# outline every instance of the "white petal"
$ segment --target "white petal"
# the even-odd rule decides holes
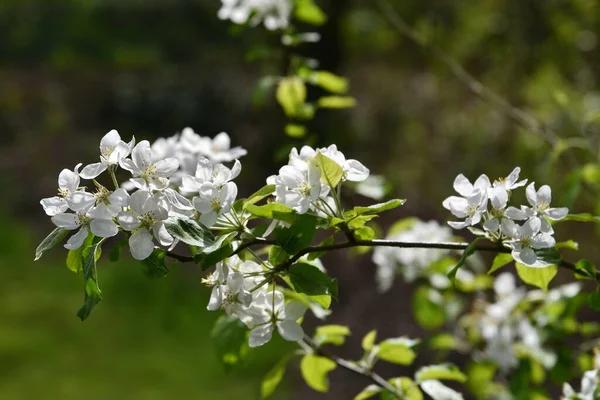
[[[234,164],[231,170],[231,175],[229,179],[232,180],[236,178],[237,178],[241,171],[241,163],[237,160],[235,160]]]
[[[551,200],[551,188],[547,185],[543,185],[537,192],[537,201],[538,203],[545,202],[546,204],[550,204]]]
[[[93,219],[90,224],[90,229],[95,236],[102,237],[112,237],[118,234],[118,228],[116,224],[112,220],[102,219]]]
[[[534,249],[528,248],[524,248],[519,251],[516,251],[516,250],[512,252],[513,258],[517,261],[522,263],[523,264],[530,266],[535,264],[537,260],[537,256],[533,250]]]
[[[464,399],[463,395],[456,391],[446,386],[441,382],[437,380],[426,380],[420,383],[421,389],[434,400],[462,400]]]
[[[68,210],[68,205],[65,199],[61,197],[56,196],[49,198],[45,198],[40,201],[40,203],[48,216],[53,216],[58,214],[63,213]]]
[[[521,236],[526,237],[532,237],[540,231],[541,225],[541,221],[538,217],[533,217],[526,221],[523,225],[520,230]]]
[[[216,223],[218,216],[217,212],[211,211],[210,212],[204,213],[200,216],[199,221],[200,222],[207,227],[211,227]]]
[[[515,186],[513,186],[517,181],[521,170],[520,167],[515,167],[513,170],[506,179],[506,184],[507,188],[511,189]]]
[[[116,214],[105,205],[107,204],[102,203],[90,210],[87,215],[92,218],[96,219],[100,219],[109,220],[116,216]]]
[[[79,185],[80,181],[79,176],[77,173],[67,169],[63,169],[59,174],[58,183],[59,188],[63,190],[75,191]]]
[[[108,132],[108,133],[104,135],[100,142],[100,149],[114,148],[121,140],[121,138],[117,130],[113,129]]]
[[[492,219],[485,221],[483,225],[486,230],[493,232],[497,232],[500,226],[500,223],[498,219],[496,218],[492,218]]]
[[[119,164],[121,160],[128,156],[130,153],[131,149],[127,143],[120,141],[113,149],[110,153],[107,162],[111,164],[115,165]]]
[[[215,311],[219,309],[222,303],[223,293],[223,289],[221,285],[215,285],[212,289],[211,294],[207,308],[207,310],[211,311]]]
[[[166,158],[168,159],[161,160],[154,164],[155,168],[155,172],[158,176],[163,177],[168,177],[172,175],[179,167],[179,161],[174,158]]]
[[[307,309],[306,305],[298,301],[291,301],[285,305],[285,314],[286,318],[295,321],[299,319],[299,318],[303,316]]]
[[[143,140],[134,147],[132,151],[132,160],[135,165],[139,170],[144,171],[152,164],[152,153],[150,145],[147,140]],[[126,159],[121,160],[125,161]]]
[[[75,235],[71,236],[67,242],[64,246],[66,248],[70,250],[74,250],[80,248],[87,237],[88,235],[88,229],[86,228],[81,228]]]
[[[121,211],[118,215],[117,219],[119,224],[123,229],[128,231],[132,231],[138,228],[142,224],[138,219],[133,213],[129,212]]]
[[[549,218],[553,220],[559,220],[565,217],[568,213],[568,208],[551,208],[545,211],[547,212],[545,213],[548,217]]]
[[[474,189],[479,189],[485,192],[491,187],[491,184],[489,179],[486,174],[481,174],[475,182],[473,186],[474,186]]]
[[[455,179],[453,184],[453,188],[454,188],[456,192],[465,197],[469,196],[472,192],[474,189],[473,185],[470,182],[463,174],[459,174]]]
[[[490,198],[492,205],[495,209],[502,209],[507,206],[508,198],[508,194],[504,187],[497,186],[491,189]]]
[[[526,197],[529,203],[534,208],[537,204],[537,194],[535,188],[535,182],[532,182],[527,186],[526,191]]]
[[[230,139],[228,134],[224,132],[222,132],[215,136],[213,140],[213,146],[216,150],[221,151],[228,150],[230,147]]]
[[[360,182],[366,180],[370,173],[369,169],[364,166],[363,164],[358,161],[353,159],[350,159],[346,161],[345,167],[347,168],[345,176],[348,181],[356,182]]]
[[[206,157],[202,157],[198,159],[196,168],[195,177],[199,179],[201,183],[209,182],[212,178],[213,168],[212,163]]]
[[[127,207],[129,203],[129,197],[130,197],[126,190],[122,188],[115,190],[108,198],[111,206],[123,207]]]
[[[135,164],[132,159],[124,158],[119,161],[119,165],[124,169],[130,172],[135,176],[140,175],[142,172]]]
[[[79,217],[75,214],[69,213],[64,213],[55,215],[51,219],[56,226],[71,230],[78,228],[81,224]]]
[[[261,346],[270,341],[272,336],[273,328],[273,324],[267,324],[265,325],[258,326],[251,331],[249,337],[249,347],[256,347]]]
[[[85,179],[94,179],[107,169],[106,165],[102,163],[94,163],[86,166],[83,169],[80,173],[80,176]]]
[[[510,238],[514,238],[516,236],[517,232],[517,225],[511,220],[506,218],[502,220],[501,225],[501,232],[506,236]]]
[[[296,322],[292,320],[283,320],[285,321],[278,322],[277,326],[279,334],[286,340],[291,341],[298,341],[303,339],[304,333],[302,327]]]
[[[173,242],[174,238],[169,234],[164,224],[164,223],[161,222],[154,224],[153,229],[154,235],[155,237],[161,245],[166,246],[170,246]]]
[[[74,191],[71,196],[67,198],[67,203],[72,210],[80,212],[85,212],[95,205],[96,200],[95,196],[91,193],[86,192],[82,191]]]
[[[144,227],[135,232],[129,239],[129,244],[131,253],[134,259],[139,260],[145,259],[150,256],[154,249],[154,243],[153,245],[152,235]]]
[[[505,216],[513,220],[523,220],[527,218],[527,216],[525,212],[516,208],[512,206],[509,206],[505,211]]]
[[[532,247],[536,249],[549,248],[551,248],[555,246],[556,242],[553,236],[552,236],[548,234],[540,233],[533,238],[532,243]]]
[[[131,195],[129,201],[129,206],[133,212],[139,215],[143,214],[146,207],[146,203],[150,200],[151,196],[149,192],[142,190],[138,190]]]
[[[448,225],[455,229],[462,229],[466,227],[471,225],[470,222],[464,221],[460,222],[450,221],[449,220]]]

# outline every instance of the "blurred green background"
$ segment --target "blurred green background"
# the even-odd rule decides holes
[[[239,183],[241,196],[249,194],[283,163],[289,146],[303,144],[282,134],[284,117],[271,92],[262,97],[254,88],[262,75],[277,74],[286,60],[277,35],[260,29],[236,29],[216,18],[219,0],[72,0],[68,1],[0,0],[0,241],[0,399],[69,399],[258,398],[260,379],[285,348],[279,340],[252,354],[246,364],[227,371],[218,361],[209,334],[216,315],[205,310],[208,292],[199,285],[199,274],[190,266],[175,267],[164,280],[146,280],[138,265],[125,259],[115,264],[103,260],[99,271],[104,300],[84,324],[74,316],[83,298],[81,278],[64,268],[64,252],[57,248],[34,265],[34,247],[53,227],[39,205],[40,198],[54,195],[59,170],[96,160],[99,138],[114,127],[127,139],[134,134],[138,140],[169,136],[189,125],[206,137],[227,130],[234,144],[248,149]],[[518,124],[504,109],[481,99],[436,56],[395,30],[375,0],[320,0],[330,19],[319,30],[324,40],[297,50],[320,61],[321,67],[349,77],[358,105],[354,110],[319,112],[310,126],[309,142],[314,145],[337,143],[350,158],[356,158],[391,181],[396,196],[409,199],[405,207],[379,222],[385,228],[396,218],[413,215],[426,219],[448,219],[440,201],[452,193],[451,181],[461,172],[472,178],[484,172],[491,177],[505,176],[518,164],[529,181],[552,184],[555,204],[581,211],[599,212],[599,157],[600,3],[593,0],[390,1],[397,12],[417,33],[443,50],[486,86],[540,122],[550,141]],[[355,336],[343,350],[351,359],[361,335],[376,326],[383,336],[420,334],[403,299],[410,287],[401,283],[384,296],[374,296],[373,269],[368,256],[348,261],[342,253],[326,256],[325,265],[340,278],[341,296],[330,322],[352,325]],[[365,385],[339,370],[332,375],[332,392],[326,396],[306,390],[294,369],[279,398],[347,398]],[[557,234],[581,242],[580,256],[600,261],[595,230],[588,225],[570,224]],[[366,202],[357,196],[346,201]]]

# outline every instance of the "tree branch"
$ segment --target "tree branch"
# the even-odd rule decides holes
[[[392,393],[402,400],[403,397],[403,393],[399,392],[396,388],[379,375],[373,371],[365,368],[356,363],[337,356],[319,347],[317,347],[311,338],[305,335],[303,342],[311,348],[315,354],[329,359],[335,362],[339,366],[345,369],[370,380],[378,386]]]

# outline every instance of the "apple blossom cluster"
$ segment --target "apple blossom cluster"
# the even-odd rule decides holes
[[[218,12],[218,17],[223,20],[230,20],[236,24],[245,24],[249,22],[251,26],[256,26],[262,22],[268,30],[276,30],[288,28],[293,7],[293,0],[221,0],[222,5]]]
[[[533,182],[527,186],[525,192],[528,204],[518,207],[508,206],[513,190],[526,185],[527,179],[519,181],[520,168],[516,167],[507,178],[500,178],[491,183],[487,175],[482,175],[472,184],[462,173],[456,177],[453,187],[460,196],[449,196],[443,203],[444,208],[448,209],[456,217],[465,220],[447,222],[450,226],[456,229],[469,228],[474,234],[484,236],[493,241],[500,242],[511,250],[512,257],[518,262],[531,267],[545,267],[552,264],[545,261],[539,256],[540,250],[551,248],[555,246],[554,232],[549,221],[557,221],[565,217],[569,213],[567,208],[550,208],[551,198],[551,188],[547,185],[543,185],[537,191]],[[481,224],[483,230],[472,228]]]
[[[228,134],[222,133],[213,139],[204,138],[194,133],[189,127],[180,134],[168,139],[159,139],[152,145],[145,140],[135,144],[135,138],[126,144],[116,130],[111,130],[100,141],[100,162],[87,165],[79,173],[80,163],[72,170],[65,169],[58,175],[58,196],[41,199],[41,205],[56,226],[68,230],[77,230],[76,234],[70,237],[65,245],[66,249],[73,250],[80,248],[90,233],[100,238],[115,237],[120,231],[127,232],[129,239],[129,248],[134,259],[143,260],[150,256],[155,247],[155,239],[161,246],[173,246],[178,241],[170,235],[165,227],[165,221],[170,217],[186,217],[196,219],[206,226],[213,226],[221,216],[229,212],[237,194],[237,187],[233,181],[240,173],[241,165],[236,158],[245,154],[245,150],[238,148],[231,149]],[[111,176],[115,189],[110,190],[96,180],[105,171]],[[119,167],[131,175],[129,180],[120,185],[115,177]],[[92,180],[96,192],[88,191],[88,187],[80,186],[80,179]],[[235,165],[230,169],[219,162],[233,160]],[[173,183],[174,176],[181,184]],[[130,195],[126,189],[135,191]]]
[[[411,282],[422,276],[426,268],[449,253],[450,250],[438,249],[382,247],[376,247],[373,251],[372,259],[377,267],[376,278],[380,292],[384,292],[390,289],[397,272],[401,272],[406,282]],[[426,242],[430,243],[447,242],[453,239],[451,229],[440,225],[437,221],[426,221],[416,220],[409,228],[394,232],[393,228],[386,238],[388,240],[407,242]],[[447,277],[440,274],[444,283],[449,284]],[[434,277],[428,273],[427,277]]]
[[[514,275],[508,273],[500,273],[494,283],[495,302],[483,305],[482,314],[477,316],[477,325],[485,345],[482,356],[486,360],[494,362],[505,374],[517,367],[519,355],[527,355],[538,362],[547,369],[552,368],[557,360],[556,354],[544,346],[547,337],[544,331],[545,327],[551,325],[544,311],[535,311],[530,315],[520,306],[523,301],[550,304],[576,296],[582,287],[577,283],[564,285],[551,290],[547,293],[540,290],[527,292],[524,287],[516,287]]]
[[[224,310],[228,315],[236,317],[250,329],[249,342],[250,347],[260,346],[271,340],[273,332],[276,328],[283,338],[290,341],[297,341],[302,340],[304,333],[297,320],[303,316],[308,307],[302,303],[294,300],[285,304],[283,293],[273,288],[269,290],[265,285],[263,268],[255,261],[243,261],[235,254],[228,259],[218,263],[214,272],[202,281],[212,290],[207,310],[214,311],[220,309]]]
[[[563,400],[597,400],[600,396],[600,355],[597,351],[594,358],[594,369],[585,372],[581,380],[580,388],[580,392],[575,392],[575,389],[568,383],[563,383]]]
[[[318,165],[317,155],[321,154],[340,166],[342,170],[341,181],[361,182],[368,178],[370,172],[362,163],[353,159],[346,159],[345,155],[337,149],[337,145],[331,145],[326,148],[314,149],[308,146],[302,147],[300,151],[294,148],[290,152],[288,165],[282,167],[277,175],[270,176],[267,180],[267,184],[272,184],[276,185],[275,196],[275,202],[283,204],[302,214],[311,211],[320,215],[335,216],[339,211],[334,199],[330,194],[330,185],[323,180],[321,176],[322,168]]]

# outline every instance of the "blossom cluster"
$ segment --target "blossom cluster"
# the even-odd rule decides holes
[[[73,250],[80,248],[90,233],[101,238],[114,237],[121,231],[129,232],[129,245],[132,256],[139,261],[150,256],[155,247],[154,238],[161,246],[173,246],[177,241],[168,233],[164,223],[169,217],[194,217],[207,226],[213,226],[219,217],[228,212],[237,195],[237,186],[232,181],[241,172],[241,165],[237,159],[231,169],[218,162],[231,161],[245,154],[245,150],[238,148],[231,149],[228,134],[222,133],[213,139],[202,137],[194,133],[189,127],[180,134],[168,139],[159,139],[152,146],[146,139],[136,144],[134,138],[128,143],[123,141],[116,130],[111,130],[100,141],[100,162],[89,164],[80,171],[81,163],[72,170],[64,169],[58,176],[58,195],[40,200],[43,208],[56,226],[68,230],[77,230],[76,234],[70,237],[65,245],[66,249]],[[106,172],[111,176],[115,189],[110,190],[95,179]],[[116,172],[120,167],[132,176],[122,184],[117,183]],[[96,189],[93,193],[80,184],[81,179],[91,180]]]
[[[276,30],[288,28],[293,7],[293,0],[221,0],[222,5],[218,12],[218,17],[223,20],[230,20],[236,24],[244,24],[249,23],[254,26],[262,22],[268,30]]]
[[[520,168],[516,167],[508,177],[497,179],[492,184],[486,175],[482,175],[472,184],[462,173],[456,177],[453,187],[460,196],[449,196],[443,203],[444,208],[448,209],[455,217],[463,219],[462,221],[452,221],[448,224],[455,229],[470,228],[473,233],[485,236],[494,241],[500,242],[511,249],[512,256],[518,262],[531,267],[545,267],[552,264],[543,260],[539,255],[539,250],[551,248],[555,246],[554,232],[550,222],[560,220],[568,214],[568,208],[550,208],[551,198],[551,188],[546,184],[536,190],[534,181],[526,187],[525,192],[528,204],[518,207],[508,206],[513,190],[526,185],[527,179],[519,181]],[[471,228],[479,225],[484,229],[481,230]]]
[[[270,341],[275,327],[284,339],[291,341],[298,341],[303,338],[304,333],[297,320],[303,316],[308,307],[302,303],[295,300],[285,303],[283,293],[275,288],[268,289],[266,283],[261,265],[253,261],[243,261],[236,254],[228,259],[218,263],[214,272],[202,282],[212,288],[210,299],[207,309],[213,311],[220,309],[224,310],[228,315],[236,317],[250,329],[249,342],[250,347],[260,346]]]
[[[600,395],[600,355],[597,351],[594,358],[594,369],[585,372],[581,380],[580,388],[581,388],[580,392],[576,392],[572,386],[568,383],[563,383],[563,400],[596,400]]]
[[[322,173],[316,158],[317,154],[321,154],[336,163],[342,170],[341,181],[361,182],[368,178],[370,171],[359,161],[352,159],[346,159],[345,155],[337,149],[337,145],[331,145],[326,148],[314,149],[308,146],[302,147],[299,152],[295,147],[290,152],[288,165],[284,166],[279,170],[279,174],[268,177],[266,183],[276,185],[275,201],[291,208],[300,214],[310,211],[326,216],[335,216],[339,211],[333,197],[330,194],[331,187],[321,177]]]
[[[484,359],[496,363],[502,372],[507,373],[517,367],[519,356],[527,355],[538,362],[547,369],[552,368],[557,360],[557,355],[544,344],[548,338],[544,328],[551,324],[543,309],[529,313],[520,306],[522,302],[550,304],[576,296],[581,289],[581,285],[577,283],[567,284],[545,292],[540,290],[526,291],[524,287],[517,287],[513,275],[506,272],[498,275],[494,283],[494,302],[485,303],[481,311],[481,315],[477,315],[477,325],[485,345],[482,355]]]
[[[449,250],[441,249],[407,248],[386,247],[376,247],[373,251],[372,259],[377,267],[376,278],[379,290],[384,292],[390,289],[397,271],[401,272],[405,280],[410,282],[423,275],[428,266],[448,254]],[[433,243],[446,242],[452,240],[452,233],[449,228],[442,226],[436,221],[426,221],[416,220],[405,229],[401,229],[396,231],[392,228],[385,239],[403,242],[424,242]],[[448,279],[443,275],[443,280],[446,284]]]

